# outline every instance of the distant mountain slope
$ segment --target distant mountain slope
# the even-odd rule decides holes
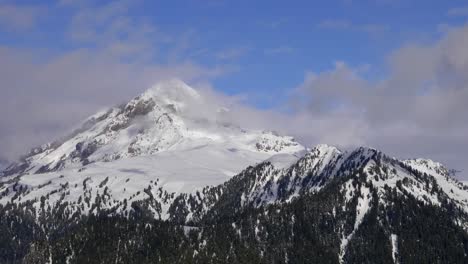
[[[172,80],[160,83],[121,106],[103,111],[92,116],[71,134],[59,140],[33,149],[19,161],[4,170],[0,188],[0,204],[17,199],[34,201],[34,207],[39,208],[41,196],[47,196],[47,203],[53,206],[59,203],[67,202],[71,204],[86,201],[93,201],[105,192],[110,202],[105,207],[112,208],[126,200],[130,204],[134,201],[143,200],[147,195],[144,189],[149,188],[160,205],[153,208],[155,214],[163,218],[167,215],[164,208],[170,205],[171,197],[179,193],[193,192],[206,186],[221,184],[248,166],[261,162],[276,154],[280,154],[294,158],[304,152],[304,148],[291,137],[278,135],[272,132],[247,130],[231,124],[225,116],[229,110],[206,100],[198,92],[179,80]],[[73,212],[93,213],[96,208],[88,202],[86,207],[70,206],[69,210]],[[12,190],[22,189],[22,195],[17,195]]]
[[[5,235],[0,244],[5,250],[0,253],[0,260],[11,260],[17,257],[45,264],[49,258],[59,262],[67,260],[71,263],[268,263],[466,263],[468,250],[468,187],[446,175],[446,167],[429,160],[396,160],[372,148],[358,148],[347,153],[325,144],[313,148],[304,155],[295,159],[281,155],[249,167],[223,184],[188,193],[167,192],[167,188],[158,188],[167,179],[144,174],[151,172],[144,165],[149,161],[143,158],[139,173],[154,181],[146,187],[140,187],[128,182],[116,182],[112,177],[112,170],[125,170],[116,161],[103,164],[117,164],[88,175],[83,183],[61,182],[37,199],[27,196],[35,193],[26,187],[13,179],[2,183],[3,198],[0,209],[0,232]],[[187,171],[182,167],[167,178]],[[69,199],[74,195],[81,192],[81,198]],[[130,199],[122,188],[129,190]],[[139,168],[125,168],[135,171]]]
[[[247,169],[224,184],[215,188],[221,195],[216,198],[216,202],[210,202],[210,206],[195,207],[187,205],[185,209],[178,200],[177,209],[183,208],[186,212],[190,212],[188,216],[208,214],[213,216],[220,215],[233,214],[245,207],[251,206],[256,207],[273,204],[289,202],[298,197],[308,194],[318,192],[335,179],[343,180],[351,176],[358,177],[377,191],[379,202],[385,204],[385,193],[388,188],[397,189],[397,193],[406,196],[410,196],[424,203],[440,206],[449,201],[459,207],[464,213],[468,213],[468,187],[450,176],[447,169],[439,163],[424,159],[408,160],[400,160],[388,157],[383,153],[374,149],[361,147],[349,152],[342,152],[335,147],[324,145],[318,145],[288,167],[277,167],[269,160]],[[354,177],[348,181],[344,182],[341,189],[346,200],[352,199],[356,195],[362,196],[370,190],[366,187],[356,189]],[[364,199],[361,204],[362,208],[362,215],[366,213],[370,200]],[[204,212],[191,211],[190,208],[203,208]],[[190,195],[183,200],[195,200]],[[176,218],[180,221],[180,215],[175,214]],[[181,221],[192,221],[189,218]]]
[[[291,137],[283,137],[271,132],[255,131],[249,131],[230,124],[224,117],[228,110],[222,106],[212,105],[207,106],[208,102],[195,90],[179,80],[170,80],[156,85],[139,96],[119,107],[106,110],[92,116],[85,121],[81,127],[63,139],[32,149],[29,154],[25,155],[20,162],[4,171],[5,176],[27,172],[39,174],[48,172],[59,171],[66,168],[79,168],[90,163],[116,160],[130,157],[151,155],[165,151],[174,151],[210,147],[229,149],[233,152],[240,151],[247,151],[258,154],[263,158],[279,153],[294,153],[305,149]],[[205,109],[203,113],[210,117],[193,113]]]
[[[311,263],[468,263],[468,186],[453,178],[453,173],[441,164],[427,159],[398,160],[372,148],[361,147],[346,152],[324,144],[307,149],[290,137],[268,132],[242,129],[229,123],[225,116],[228,110],[218,105],[208,105],[202,96],[182,82],[174,80],[157,85],[124,105],[101,112],[87,119],[81,127],[67,137],[34,149],[20,161],[3,170],[0,185],[0,263]]]
[[[267,161],[244,171],[216,189],[218,196],[202,206],[193,206],[195,199],[184,197],[185,205],[186,221],[216,223],[227,218],[234,218],[248,208],[262,208],[271,204],[275,205],[289,203],[307,196],[329,191],[328,185],[335,185],[335,192],[340,198],[331,209],[335,220],[343,222],[338,232],[340,244],[338,257],[340,261],[346,260],[349,244],[361,231],[366,218],[375,210],[384,215],[394,213],[394,200],[409,200],[420,206],[426,205],[439,207],[454,212],[449,213],[452,223],[464,230],[468,230],[468,187],[450,177],[448,170],[440,163],[422,159],[401,161],[387,156],[381,152],[370,148],[361,148],[348,152],[342,152],[335,148],[325,145],[318,145],[295,163],[286,168],[276,168],[271,162]],[[398,235],[393,234],[389,222],[379,227],[386,229],[389,242],[398,239]],[[179,213],[184,206],[179,200],[175,207]],[[175,221],[185,221],[175,213]],[[353,228],[345,227],[350,224]]]

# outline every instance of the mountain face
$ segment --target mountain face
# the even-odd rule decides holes
[[[221,106],[211,105],[195,90],[178,80],[170,80],[156,85],[139,96],[120,106],[103,111],[90,117],[77,129],[67,137],[31,150],[21,161],[7,168],[3,173],[5,182],[11,182],[29,190],[23,200],[37,200],[42,196],[48,196],[51,205],[61,202],[75,203],[84,199],[94,200],[102,191],[102,186],[108,187],[106,191],[110,201],[106,206],[112,208],[125,200],[129,203],[146,198],[144,188],[152,188],[154,193],[162,207],[154,210],[163,219],[166,214],[165,208],[170,205],[170,197],[182,192],[191,192],[209,185],[216,185],[222,183],[248,166],[262,161],[277,153],[293,157],[302,153],[305,149],[291,137],[280,136],[272,132],[246,130],[230,124],[227,117],[229,110]],[[0,199],[1,204],[11,199],[10,195],[2,195]],[[92,206],[81,210],[87,213]],[[9,187],[5,186],[3,192],[7,191]],[[80,210],[73,207],[69,210]]]
[[[468,263],[468,187],[453,178],[450,171],[441,164],[427,159],[399,160],[372,148],[362,147],[344,152],[332,146],[319,145],[307,150],[292,138],[269,132],[246,130],[229,124],[229,111],[221,106],[209,106],[202,96],[182,82],[175,80],[159,84],[124,105],[101,112],[87,119],[80,128],[61,140],[34,149],[19,162],[7,168],[0,178],[0,263],[405,263]]]
[[[250,152],[262,159],[277,153],[295,153],[305,149],[292,138],[279,136],[271,132],[253,131],[248,131],[229,124],[226,117],[229,111],[221,106],[212,106],[206,107],[207,102],[195,90],[178,80],[172,80],[158,84],[126,104],[97,113],[86,120],[81,126],[64,139],[35,148],[22,158],[21,162],[7,169],[4,174],[9,175],[27,172],[37,174],[59,171],[68,168],[80,168],[91,163],[112,161],[132,157],[152,155],[169,151],[186,151],[199,148],[227,149],[233,152]]]

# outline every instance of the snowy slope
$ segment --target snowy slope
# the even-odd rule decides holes
[[[373,148],[361,147],[351,151],[343,152],[332,146],[322,144],[313,148],[300,158],[283,158],[279,155],[272,157],[253,169],[256,177],[247,184],[246,192],[242,194],[243,204],[251,203],[257,206],[270,203],[286,202],[299,195],[306,192],[317,192],[335,178],[345,178],[351,175],[361,174],[375,187],[384,189],[384,186],[395,187],[399,181],[403,183],[403,187],[406,191],[422,201],[439,205],[442,199],[441,194],[457,203],[468,213],[468,188],[449,174],[449,170],[440,163],[426,159],[400,160],[386,156],[385,154]],[[345,185],[349,192],[354,192],[352,179]],[[435,193],[438,189],[441,193]],[[248,170],[242,173],[249,173]]]
[[[366,181],[379,190],[380,195],[384,195],[386,186],[394,189],[401,182],[401,188],[405,191],[405,195],[409,194],[426,203],[441,205],[446,198],[458,205],[468,214],[468,187],[449,175],[449,170],[439,163],[428,159],[400,160],[389,157],[376,149],[361,147],[351,151],[343,152],[334,147],[326,145],[318,145],[289,166],[275,166],[274,157],[243,173],[248,174],[255,171],[255,178],[239,177],[239,181],[245,181],[245,192],[237,194],[242,200],[241,204],[251,204],[255,206],[259,206],[272,203],[287,202],[301,194],[319,191],[335,178],[343,178],[354,175],[361,175]],[[365,193],[369,191],[364,188],[357,190],[354,186],[355,179],[353,178],[343,184],[343,192],[348,200],[352,198],[354,193],[358,192]],[[371,202],[365,200],[360,205]],[[359,211],[366,211],[362,207]]]
[[[0,194],[9,188],[11,194],[2,196],[0,203],[5,203],[11,200],[15,193],[10,190],[25,190],[19,201],[35,201],[34,206],[40,209],[40,196],[48,196],[47,204],[53,207],[59,203],[67,202],[73,204],[87,197],[91,201],[95,201],[97,197],[105,193],[108,201],[106,204],[107,208],[112,208],[126,199],[129,205],[134,201],[138,201],[148,197],[144,190],[150,186],[157,202],[168,208],[176,194],[195,191],[207,186],[222,183],[247,166],[262,161],[270,156],[265,153],[257,153],[246,151],[239,151],[233,152],[225,148],[208,146],[180,151],[166,151],[150,155],[116,160],[112,162],[96,162],[82,168],[66,168],[59,171],[40,174],[26,174],[19,177],[15,175],[3,177],[2,182],[11,182],[0,188]],[[92,202],[83,209],[83,213],[91,213]],[[154,213],[164,218],[167,208]],[[77,208],[69,208],[74,212]],[[124,210],[129,208],[120,208]]]
[[[372,189],[377,189],[379,204],[386,205],[385,196],[388,188],[395,188],[397,194],[410,195],[423,202],[438,205],[451,201],[468,213],[468,187],[451,177],[450,172],[442,164],[425,159],[401,160],[389,157],[376,149],[361,147],[351,151],[341,151],[335,147],[322,144],[307,150],[291,137],[277,135],[272,132],[245,130],[229,123],[226,117],[226,108],[207,101],[195,90],[180,81],[172,80],[157,85],[123,105],[100,112],[87,119],[80,127],[67,137],[34,149],[19,162],[5,170],[0,180],[0,204],[30,202],[38,211],[63,206],[70,215],[77,212],[83,214],[95,213],[99,210],[107,210],[110,214],[127,212],[139,204],[147,208],[158,218],[185,221],[200,219],[219,202],[239,209],[243,206],[261,206],[267,204],[286,203],[301,195],[320,191],[331,182],[342,180],[341,191],[345,200],[344,210],[352,209],[356,211],[355,227],[351,232],[343,233],[342,252],[365,216],[373,199],[370,195]],[[356,177],[365,183],[356,185]]]
[[[195,199],[185,198],[187,204],[186,208],[189,212],[185,221],[200,219],[200,215],[206,214],[213,216],[231,211],[240,212],[246,207],[258,207],[269,204],[279,204],[292,202],[294,198],[313,193],[318,193],[333,182],[340,188],[334,191],[342,197],[342,201],[334,211],[353,212],[345,218],[353,222],[351,229],[342,227],[339,259],[343,263],[348,245],[360,227],[371,208],[377,205],[381,208],[391,208],[389,195],[393,195],[418,200],[423,203],[443,207],[450,203],[461,210],[460,218],[454,217],[453,222],[468,230],[468,222],[462,217],[468,215],[468,187],[449,175],[449,171],[441,164],[427,159],[405,160],[400,160],[390,157],[375,149],[365,147],[361,147],[351,151],[343,152],[334,147],[326,145],[318,145],[296,161],[290,158],[273,157],[253,167],[248,168],[215,191],[219,196],[215,202],[203,199],[204,206],[192,206]],[[395,245],[398,238],[391,234],[388,239]],[[202,208],[201,212],[196,210]]]
[[[31,173],[41,173],[57,171],[67,168],[81,167],[94,162],[118,160],[129,157],[151,155],[170,150],[181,151],[208,146],[218,146],[215,148],[229,148],[233,153],[237,151],[247,151],[258,154],[263,157],[267,154],[287,153],[292,154],[305,149],[291,137],[283,137],[271,132],[257,131],[248,131],[228,123],[224,118],[224,111],[217,111],[225,107],[214,105],[209,105],[196,90],[177,80],[172,80],[158,84],[124,105],[95,114],[86,120],[81,127],[62,140],[44,145],[34,149],[20,163],[4,172],[8,175],[17,174],[27,171]]]
[[[221,184],[250,165],[254,165],[277,154],[294,159],[304,151],[304,147],[295,141],[292,137],[282,136],[272,132],[247,130],[229,123],[225,116],[227,109],[206,100],[198,92],[179,80],[171,80],[156,85],[123,105],[99,112],[84,121],[82,125],[67,137],[34,149],[19,162],[3,171],[0,186],[0,203],[5,203],[12,200],[33,201],[36,207],[40,206],[42,196],[46,196],[48,205],[52,206],[66,202],[70,204],[79,203],[85,198],[91,201],[104,195],[107,201],[105,208],[112,208],[126,199],[129,205],[132,201],[138,201],[149,195],[143,191],[150,186],[155,193],[153,197],[158,206],[168,206],[176,194],[183,193],[191,193],[206,186]],[[92,211],[92,202],[85,208],[80,208],[85,214]],[[161,208],[156,210],[159,215],[166,212]],[[73,213],[78,208],[69,208]],[[15,197],[17,191],[22,194]],[[127,210],[123,207],[118,210]]]

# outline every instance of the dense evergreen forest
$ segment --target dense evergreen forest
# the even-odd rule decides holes
[[[462,213],[450,203],[440,206],[424,203],[410,196],[403,196],[396,190],[402,187],[401,183],[394,188],[386,187],[385,207],[379,201],[376,190],[363,176],[354,175],[354,185],[366,184],[370,188],[371,206],[358,228],[354,230],[356,214],[355,206],[346,205],[340,188],[346,179],[335,179],[319,192],[299,196],[291,202],[257,207],[249,206],[234,211],[228,201],[222,201],[198,221],[187,224],[172,220],[156,220],[144,203],[133,203],[128,215],[111,214],[104,210],[96,214],[86,215],[79,214],[67,215],[58,207],[36,213],[32,207],[25,204],[10,203],[0,207],[0,263],[71,263],[337,263],[341,261],[345,263],[468,263],[468,235],[454,219],[460,219]],[[341,250],[343,239],[351,234],[345,252]],[[358,203],[358,197],[348,203]]]

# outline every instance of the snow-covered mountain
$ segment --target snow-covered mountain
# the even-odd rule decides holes
[[[71,134],[55,142],[33,149],[18,162],[5,169],[0,177],[0,220],[8,224],[0,225],[0,231],[8,233],[12,241],[17,241],[17,228],[23,230],[25,222],[48,243],[36,244],[27,231],[17,245],[17,249],[29,244],[23,252],[36,253],[35,247],[57,247],[56,252],[47,253],[57,259],[81,258],[73,250],[81,250],[81,239],[92,241],[95,224],[107,230],[107,220],[122,224],[125,230],[131,225],[124,222],[130,219],[145,227],[142,233],[147,234],[155,228],[172,239],[180,239],[179,253],[185,252],[184,259],[191,263],[200,253],[199,263],[239,260],[244,256],[243,245],[255,251],[248,251],[264,261],[259,263],[286,262],[293,253],[297,262],[314,262],[332,259],[336,262],[347,263],[375,262],[383,256],[391,258],[393,263],[413,258],[413,252],[405,249],[407,245],[432,261],[432,257],[452,257],[456,260],[466,260],[466,235],[468,228],[468,186],[456,180],[452,172],[440,163],[427,159],[399,160],[367,146],[347,151],[323,144],[307,149],[290,137],[269,132],[244,129],[229,123],[229,109],[210,101],[181,81],[172,80],[158,84],[127,103],[93,115]],[[139,243],[126,242],[125,246],[141,253],[141,245],[154,245],[137,237],[131,239],[123,239]],[[72,234],[67,240],[69,251],[61,251],[63,230]],[[375,248],[368,244],[379,245],[380,250],[376,256],[362,253]],[[85,236],[74,230],[77,225],[89,229]],[[447,247],[458,254],[444,253],[442,247]],[[432,228],[428,233],[413,226]],[[102,237],[97,243],[113,243]],[[311,247],[316,250],[310,257],[307,253]],[[434,222],[426,221],[427,215],[433,217]],[[110,247],[119,250],[120,242]],[[101,224],[93,219],[106,218]],[[32,259],[41,259],[45,256],[39,255]],[[327,255],[319,255],[326,248]],[[231,243],[225,239],[227,233]]]
[[[230,123],[228,119],[229,110],[206,99],[195,90],[179,80],[172,80],[159,83],[127,103],[98,113],[90,117],[74,132],[60,140],[33,149],[17,163],[4,170],[2,182],[13,182],[29,191],[23,200],[37,199],[48,193],[52,204],[59,200],[63,192],[68,192],[62,201],[76,202],[83,196],[86,189],[94,190],[87,195],[93,199],[98,194],[99,186],[106,186],[117,202],[127,198],[129,202],[141,199],[146,195],[143,190],[151,185],[169,193],[193,192],[206,186],[220,184],[250,165],[254,165],[276,154],[291,156],[301,155],[305,148],[290,136],[281,136],[273,132],[246,130]],[[8,201],[11,197],[2,194],[2,202]],[[0,188],[0,193],[8,189],[8,184]]]
[[[359,205],[363,208],[359,210],[363,215],[371,200],[365,194],[369,192],[369,185],[376,189],[379,196],[379,201],[385,203],[385,195],[387,188],[397,188],[399,193],[406,196],[410,195],[421,202],[439,206],[445,203],[447,199],[468,214],[468,187],[451,176],[448,169],[441,164],[428,159],[399,160],[388,156],[376,149],[361,147],[351,151],[342,152],[335,147],[322,144],[311,149],[303,156],[294,160],[287,156],[277,155],[255,166],[250,167],[234,177],[222,186],[218,186],[217,192],[222,193],[215,203],[211,201],[210,205],[194,206],[193,201],[203,202],[188,196],[184,197],[185,211],[189,212],[184,222],[193,221],[189,217],[203,215],[218,203],[225,207],[235,208],[240,211],[245,207],[251,206],[258,207],[270,204],[286,203],[298,197],[312,193],[316,193],[333,181],[345,180],[340,187],[346,202],[355,196],[365,199]],[[365,183],[357,189],[356,185],[356,176]],[[220,207],[215,207],[213,211],[224,211]],[[203,212],[197,211],[198,208],[203,208]],[[231,187],[236,191],[230,192]],[[465,223],[467,229],[468,223]]]
[[[361,148],[348,152],[343,152],[332,146],[319,145],[308,151],[291,137],[278,135],[272,132],[246,130],[230,124],[226,118],[227,109],[218,105],[211,105],[195,90],[179,80],[171,80],[156,85],[126,104],[103,111],[92,116],[70,135],[58,141],[35,148],[19,162],[4,170],[0,188],[0,204],[17,199],[33,201],[39,207],[39,198],[46,195],[51,206],[66,202],[72,205],[69,212],[93,213],[92,202],[80,207],[83,200],[94,201],[103,194],[108,198],[107,208],[119,207],[119,212],[130,209],[121,205],[125,199],[127,203],[145,200],[149,197],[157,204],[152,207],[154,215],[161,218],[176,217],[168,211],[177,196],[177,203],[194,195],[204,196],[203,192],[229,182],[238,181],[246,186],[234,194],[241,205],[250,204],[257,206],[273,203],[286,202],[304,193],[315,192],[337,177],[343,177],[358,172],[365,173],[375,187],[394,186],[399,180],[404,180],[409,192],[422,201],[441,204],[437,194],[430,193],[435,184],[449,197],[468,212],[468,194],[463,185],[450,177],[450,172],[442,164],[425,159],[399,160],[388,157],[375,149]],[[186,211],[199,216],[204,212],[193,212],[194,208],[184,205]],[[244,176],[253,170],[257,171],[254,178]],[[206,204],[202,206],[205,212],[211,207]],[[434,181],[427,185],[428,177],[433,177]],[[201,196],[197,203],[203,204]],[[192,220],[188,214],[186,221]]]
[[[77,129],[70,135],[58,141],[35,148],[19,163],[5,171],[6,175],[26,172],[38,174],[72,168],[80,168],[91,163],[111,161],[139,156],[148,156],[169,151],[183,152],[197,149],[228,150],[235,156],[254,155],[260,160],[277,153],[296,153],[305,149],[291,137],[283,137],[271,132],[253,131],[248,131],[231,124],[226,120],[227,109],[222,106],[209,105],[198,92],[179,80],[171,80],[156,85],[126,104],[97,113],[89,118]],[[248,164],[242,163],[241,167]]]
[[[175,222],[188,223],[204,221],[214,222],[240,214],[249,208],[268,208],[268,205],[283,205],[313,194],[321,195],[330,194],[330,188],[339,198],[331,212],[337,221],[345,221],[339,229],[340,244],[339,259],[343,263],[348,249],[348,245],[372,210],[381,210],[385,215],[394,213],[394,199],[415,200],[424,205],[445,208],[457,208],[458,212],[451,216],[453,223],[468,231],[468,187],[450,176],[449,170],[440,163],[425,159],[400,160],[390,157],[375,149],[363,147],[343,152],[332,146],[318,144],[302,157],[292,161],[289,157],[281,158],[281,154],[255,166],[250,167],[224,184],[193,195],[179,195],[170,209],[170,216]],[[394,255],[396,257],[398,238],[397,234],[391,234],[389,238],[392,242]],[[344,213],[347,217],[338,217]]]

